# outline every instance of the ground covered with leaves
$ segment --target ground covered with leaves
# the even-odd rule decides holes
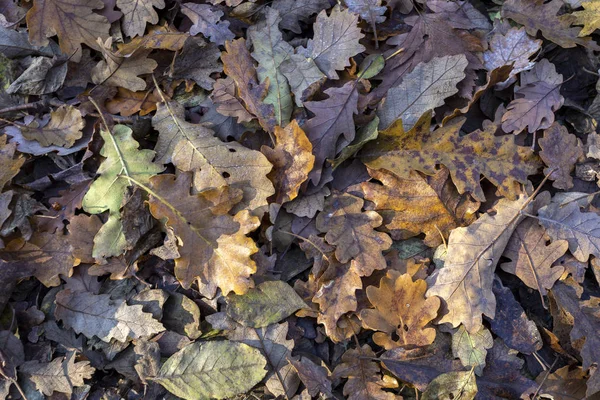
[[[0,0],[0,399],[312,399],[600,399],[600,324],[600,137],[596,132],[600,112],[599,55],[600,1],[547,0]]]

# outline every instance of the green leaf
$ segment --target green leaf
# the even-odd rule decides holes
[[[83,209],[92,214],[98,214],[106,211],[110,212],[109,226],[103,226],[94,239],[94,256],[103,255],[110,256],[119,255],[125,250],[126,242],[122,232],[122,227],[120,217],[120,210],[131,182],[126,178],[130,177],[143,184],[147,183],[151,177],[163,171],[163,167],[152,162],[156,152],[149,150],[138,150],[139,143],[132,138],[132,129],[123,125],[115,125],[112,133],[102,129],[100,133],[105,142],[100,152],[102,156],[106,158],[97,171],[99,176],[93,183],[83,199]]]
[[[231,397],[248,391],[255,385],[262,380],[266,373],[265,367],[267,362],[259,350],[242,343],[227,341],[213,341],[215,342],[195,343],[188,346],[171,356],[161,368],[157,377],[153,379],[175,395],[187,400],[201,400],[214,398],[219,399]]]
[[[452,335],[452,346],[453,356],[459,358],[465,367],[469,366],[474,368],[475,374],[481,375],[485,366],[485,362],[488,349],[492,348],[494,343],[492,336],[489,330],[483,327],[478,331],[472,334],[467,331],[462,324],[459,329]]]
[[[307,306],[290,285],[282,281],[270,281],[262,283],[255,288],[249,290],[245,295],[233,295],[227,296],[227,300],[228,304],[227,313],[231,318],[244,325],[257,328],[267,326],[280,321],[299,309],[303,308],[307,308]]]
[[[276,120],[278,125],[283,126],[288,125],[293,108],[293,105],[289,86],[286,78],[280,70],[281,65],[294,51],[293,47],[284,41],[281,33],[278,28],[281,18],[277,10],[267,7],[266,10],[266,20],[262,21],[248,29],[248,34],[255,49],[251,56],[258,62],[257,74],[261,84],[268,78],[269,82],[267,95],[263,101],[274,106]]]
[[[431,382],[423,394],[422,400],[448,400],[452,399],[469,400],[474,399],[478,391],[474,373],[471,369],[470,371],[460,371],[445,373],[440,375]]]

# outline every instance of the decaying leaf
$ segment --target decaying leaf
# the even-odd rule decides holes
[[[485,214],[468,227],[455,228],[451,233],[448,242],[446,260],[443,268],[438,271],[431,277],[426,297],[437,296],[444,300],[448,311],[441,319],[441,323],[447,322],[456,328],[461,322],[470,333],[478,332],[482,325],[482,314],[494,319],[496,303],[492,290],[494,270],[513,232],[518,224],[523,218],[521,211],[527,207],[528,201],[527,197],[522,196],[515,201],[500,200],[495,207],[495,215]]]
[[[331,6],[328,0],[307,0],[300,3],[294,0],[274,0],[272,3],[272,7],[280,12],[282,19],[280,23],[280,27],[296,33],[301,33],[300,21],[307,22],[308,17],[319,12]]]
[[[192,195],[192,176],[188,173],[182,173],[177,176],[171,175],[154,176],[150,181],[151,186],[148,190],[150,197],[149,203],[152,215],[158,219],[167,218],[167,224],[179,238],[179,258],[175,259],[175,274],[184,287],[189,288],[196,279],[201,279],[203,283],[220,287],[224,294],[233,291],[240,294],[245,293],[252,284],[250,277],[256,270],[256,263],[249,257],[258,251],[254,241],[245,235],[258,226],[258,218],[249,216],[248,211],[241,211],[234,217],[227,214],[234,205],[241,200],[241,191],[224,186],[216,189],[209,189]]]
[[[504,251],[504,256],[513,261],[504,263],[499,266],[505,271],[516,275],[529,287],[539,291],[541,295],[546,295],[547,292],[560,277],[564,271],[564,267],[556,266],[552,264],[567,251],[569,245],[566,240],[557,240],[548,245],[546,243],[546,231],[533,219],[526,219],[517,226]]]
[[[333,379],[340,377],[348,378],[343,390],[344,395],[351,400],[365,400],[369,399],[384,400],[392,400],[396,398],[392,393],[383,391],[385,385],[379,374],[380,367],[373,361],[369,358],[376,356],[368,344],[364,344],[361,348],[347,350],[342,357],[342,363],[338,364],[333,372]]]
[[[0,190],[18,173],[25,160],[26,159],[17,153],[16,152],[16,143],[7,143],[8,136],[4,135],[0,137]]]
[[[587,36],[593,33],[596,29],[600,28],[600,19],[599,15],[600,9],[600,4],[596,1],[582,1],[581,6],[585,9],[581,11],[572,12],[574,13],[570,14],[576,18],[575,25],[584,25],[584,26],[579,33],[579,37]]]
[[[559,189],[570,189],[573,185],[573,181],[571,174],[575,168],[575,164],[584,154],[582,146],[576,136],[569,133],[565,127],[555,122],[554,124],[544,131],[544,137],[539,140],[539,144],[542,149],[539,154],[541,158],[547,166],[544,170],[544,174],[549,175],[549,179],[554,181],[553,186]]]
[[[423,395],[422,400],[449,400],[453,399],[470,400],[474,400],[477,393],[477,384],[473,370],[469,371],[460,371],[444,373],[433,380],[429,385]]]
[[[380,132],[378,139],[366,145],[360,154],[368,167],[375,169],[386,169],[401,178],[408,178],[410,171],[416,170],[432,176],[436,171],[435,165],[442,164],[448,168],[459,193],[470,192],[476,200],[486,201],[480,183],[480,176],[484,176],[498,188],[498,192],[510,199],[514,199],[518,189],[518,183],[526,183],[528,175],[535,173],[538,169],[538,163],[531,150],[516,145],[513,138],[509,136],[494,136],[495,126],[483,131],[476,131],[464,136],[458,135],[465,118],[458,118],[430,133],[430,116],[425,114],[410,131],[404,131],[401,120],[397,121],[385,131]]]
[[[405,130],[410,130],[424,113],[437,107],[444,103],[444,99],[458,92],[456,85],[466,77],[464,72],[468,62],[464,55],[456,55],[431,59],[431,62],[418,64],[412,72],[406,75],[399,86],[391,88],[383,104],[377,112],[380,119],[380,129],[388,129],[396,120],[401,119]]]
[[[326,200],[325,208],[317,217],[317,228],[322,232],[326,233],[325,238],[329,244],[336,246],[335,255],[342,264],[351,261],[360,276],[369,276],[376,270],[384,269],[387,265],[381,252],[391,247],[391,239],[386,233],[374,231],[383,222],[381,217],[376,211],[362,211],[363,201],[359,198],[348,194],[338,195],[334,194]]]
[[[432,327],[427,327],[433,319],[437,317],[440,301],[437,297],[424,298],[427,287],[426,282],[422,280],[413,281],[409,274],[401,274],[396,271],[389,271],[386,276],[381,279],[380,287],[369,286],[366,290],[368,299],[376,308],[361,311],[360,316],[364,326],[369,329],[380,331],[373,334],[373,341],[388,350],[400,346],[409,348],[414,346],[418,347],[428,345],[434,341],[436,332]],[[398,336],[398,340],[392,339],[394,333]]]
[[[314,397],[319,393],[323,393],[324,395],[333,397],[332,390],[332,384],[329,378],[329,372],[326,367],[317,365],[306,357],[303,357],[298,360],[291,358],[289,360],[290,364],[296,369],[300,378],[307,388],[310,395]]]
[[[581,213],[579,206],[575,201],[564,205],[556,203],[552,203],[542,208],[538,212],[540,224],[547,229],[547,233],[553,241],[564,240],[568,242],[569,251],[581,262],[587,261],[590,255],[600,258],[600,216],[593,212]]]
[[[424,177],[416,172],[410,172],[407,179],[399,178],[384,169],[378,170],[368,170],[371,177],[382,183],[382,185],[371,182],[361,182],[361,189],[364,194],[364,198],[374,203],[376,211],[383,216],[383,226],[390,231],[393,239],[405,239],[425,232],[425,243],[432,247],[439,245],[447,236],[451,230],[459,226],[466,225],[475,219],[474,213],[479,207],[479,203],[470,200],[468,196],[460,196],[455,190],[449,179],[448,169],[443,169],[431,177]]]
[[[119,8],[123,13],[122,26],[123,32],[130,37],[139,36],[143,35],[146,27],[146,23],[155,24],[158,22],[158,15],[154,9],[155,8],[161,9],[164,8],[165,4],[163,0],[117,0],[116,3]]]
[[[364,36],[357,26],[358,20],[357,16],[336,5],[328,16],[325,10],[320,12],[313,27],[314,33],[313,39],[309,40],[307,46],[298,50],[298,53],[311,58],[325,75],[330,79],[340,79],[336,71],[341,70],[350,65],[348,60],[365,49],[358,41]]]
[[[308,179],[308,174],[312,170],[315,158],[312,154],[312,145],[304,132],[299,126],[296,120],[294,120],[284,128],[279,127],[275,127],[274,135],[276,139],[275,147],[273,149],[264,145],[261,150],[273,166],[273,170],[268,176],[272,181],[275,187],[275,191],[276,195],[275,202],[281,204],[292,200],[297,197],[300,185]]]
[[[242,343],[227,341],[214,341],[210,342],[196,342],[186,347],[173,355],[164,363],[156,377],[151,379],[159,383],[172,393],[187,400],[207,400],[213,398],[221,399],[231,397],[249,390],[265,376],[266,360],[259,350]]]
[[[75,362],[75,352],[70,352],[65,359],[57,358],[48,363],[41,363],[37,361],[27,361],[19,367],[19,372],[27,375],[34,383],[37,389],[45,395],[50,396],[55,392],[64,393],[70,397],[74,388],[85,385],[84,379],[89,379],[96,370],[89,365],[89,361],[83,361]]]
[[[35,0],[33,6],[27,13],[27,23],[29,30],[29,39],[32,44],[38,46],[46,46],[49,42],[47,38],[55,35],[59,36],[59,42],[62,52],[76,62],[80,61],[82,54],[81,42],[95,49],[100,50],[97,42],[97,38],[107,39],[110,26],[106,17],[97,14],[92,10],[104,8],[104,3],[100,0]]]
[[[492,348],[494,343],[492,335],[488,329],[482,326],[479,330],[473,333],[468,332],[462,324],[457,331],[452,334],[452,350],[454,357],[459,358],[465,367],[473,367],[475,373],[478,375],[482,374],[488,349]]]
[[[246,326],[257,328],[264,327],[280,321],[299,309],[306,308],[306,304],[302,300],[291,287],[287,283],[279,281],[268,281],[260,284],[255,289],[251,289],[243,295],[234,294],[227,297],[227,301],[228,305],[227,312],[230,317],[236,321]]]
[[[25,126],[18,126],[22,134],[27,140],[35,140],[42,146],[49,146],[54,145],[67,147],[71,147],[77,139],[81,138],[82,134],[82,130],[85,124],[79,110],[71,106],[62,106],[50,113],[50,121],[46,125],[41,127]]]
[[[127,305],[124,300],[112,300],[108,294],[94,294],[87,292],[74,292],[66,289],[56,294],[56,302],[55,317],[79,333],[83,333],[88,338],[95,336],[108,343],[113,339],[123,343],[130,339],[136,339],[150,336],[164,330],[163,324],[152,318],[151,314],[143,312],[141,305]]]
[[[189,31],[192,36],[201,33],[212,41],[219,45],[223,45],[226,41],[234,39],[234,35],[229,29],[229,21],[220,21],[220,19],[223,15],[223,12],[216,10],[208,4],[185,3],[181,5],[183,14],[190,18],[194,24]]]

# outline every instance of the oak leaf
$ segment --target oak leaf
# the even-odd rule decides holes
[[[151,214],[157,219],[167,218],[167,226],[171,227],[179,238],[179,258],[175,259],[175,275],[185,288],[189,288],[198,277],[206,284],[216,285],[226,294],[232,291],[240,294],[245,293],[252,284],[250,277],[256,270],[256,263],[249,257],[259,250],[253,240],[245,235],[257,227],[259,219],[249,216],[247,211],[240,211],[234,218],[226,213],[241,199],[241,191],[226,186],[205,190],[197,194],[191,194],[192,186],[192,178],[190,173],[181,173],[176,178],[173,174],[156,176],[151,179],[150,199],[149,201]]]
[[[301,308],[306,308],[306,305],[289,284],[282,281],[267,281],[241,295],[235,294],[227,296],[227,314],[234,320],[246,326],[257,328],[264,327],[279,322]]]
[[[282,18],[279,26],[283,29],[289,30],[297,34],[301,33],[302,29],[299,22],[307,22],[310,16],[330,7],[330,2],[327,0],[307,0],[300,3],[295,0],[274,0],[271,5],[271,7],[279,11]]]
[[[476,131],[462,137],[459,132],[465,118],[456,118],[441,128],[430,132],[430,116],[426,113],[410,131],[403,130],[401,119],[397,121],[385,131],[380,132],[378,139],[366,145],[360,154],[368,167],[375,169],[386,169],[401,178],[407,178],[411,170],[416,170],[429,175],[435,174],[436,170],[435,166],[439,164],[446,166],[449,170],[453,181],[460,193],[470,192],[477,201],[486,201],[480,183],[480,176],[484,176],[497,187],[500,194],[513,200],[518,192],[518,183],[526,183],[528,175],[536,173],[538,169],[538,162],[531,149],[517,146],[511,136],[494,136],[495,126],[489,126],[483,131]]]
[[[482,325],[482,313],[493,320],[496,309],[496,301],[492,291],[492,286],[494,275],[494,270],[513,232],[520,221],[524,218],[521,214],[522,210],[526,209],[529,202],[526,197],[522,196],[515,201],[510,201],[502,199],[496,204],[495,215],[485,214],[468,227],[457,228],[452,231],[448,240],[446,260],[444,267],[433,274],[429,281],[429,288],[426,294],[428,298],[435,295],[442,298],[446,303],[448,313],[441,318],[440,323],[449,323],[456,328],[461,322],[470,333],[477,332]]]
[[[15,263],[26,269],[33,268],[33,275],[43,284],[48,287],[61,285],[60,275],[70,276],[72,269],[75,264],[75,260],[72,254],[72,247],[67,241],[67,236],[63,235],[62,231],[58,231],[54,233],[36,231],[27,242],[22,238],[15,239],[7,243],[5,248],[0,251],[0,259],[11,263]]]
[[[235,83],[237,88],[236,95],[243,101],[248,112],[256,117],[263,128],[268,132],[272,132],[276,124],[274,108],[272,104],[267,104],[263,102],[268,93],[268,82],[258,83],[256,76],[256,70],[251,56],[247,48],[245,39],[242,38],[226,42],[225,47],[226,51],[221,53],[221,59],[224,65],[224,71]]]
[[[90,379],[95,371],[95,369],[89,365],[90,361],[83,361],[75,362],[75,352],[70,352],[64,359],[56,358],[49,363],[36,361],[27,361],[19,367],[19,372],[27,375],[34,383],[37,389],[45,395],[50,396],[55,392],[64,393],[70,397],[74,388],[84,386],[84,379]]]
[[[360,15],[362,19],[367,20],[373,27],[377,23],[381,23],[385,21],[386,17],[384,15],[387,9],[386,7],[381,5],[381,0],[345,0],[345,3],[350,11]]]
[[[140,116],[146,115],[155,110],[160,99],[155,92],[143,92],[145,91],[135,92],[131,91],[122,87],[118,87],[117,95],[110,100],[105,105],[109,113],[120,114],[127,117],[135,114],[139,112]]]
[[[565,15],[557,16],[558,12],[565,3],[560,0],[554,0],[547,2],[540,0],[507,0],[502,7],[502,15],[524,26],[528,33],[535,37],[540,30],[545,38],[555,43],[564,48],[576,47],[578,45],[587,46],[596,50],[598,49],[597,45],[589,38],[582,39],[578,37],[580,29],[570,25],[575,21],[575,17],[571,15]]]
[[[249,149],[236,142],[225,142],[213,136],[214,132],[203,124],[193,124],[184,120],[184,108],[178,102],[167,102],[159,104],[156,115],[152,119],[153,126],[159,131],[159,137],[155,149],[157,153],[156,162],[163,164],[171,162],[182,171],[194,172],[194,186],[200,191],[210,188],[216,188],[226,185],[242,191],[243,197],[240,204],[236,206],[235,210],[246,208],[254,212],[267,204],[267,200],[274,192],[273,185],[266,175],[272,170],[272,165],[264,155],[255,150]]]
[[[463,400],[473,400],[477,394],[478,390],[475,375],[472,370],[468,371],[455,371],[444,373],[435,378],[427,387],[423,394],[422,400],[453,399],[457,398]]]
[[[379,331],[373,334],[373,341],[387,350],[397,347],[419,347],[433,343],[436,333],[434,327],[427,327],[437,316],[441,301],[436,297],[424,298],[428,286],[424,280],[413,281],[410,275],[391,270],[381,280],[379,287],[369,286],[366,290],[368,299],[375,309],[366,309],[361,311],[360,316],[364,326],[368,329]],[[392,339],[394,333],[398,336],[398,340]]]
[[[7,143],[8,136],[4,135],[0,137],[0,190],[19,172],[21,167],[25,161],[25,158],[15,152],[17,147],[15,143]]]
[[[383,391],[385,384],[379,375],[380,369],[376,362],[372,360],[375,354],[367,343],[360,348],[347,350],[342,356],[341,363],[336,366],[332,376],[334,379],[342,377],[348,379],[344,386],[343,393],[350,400],[392,400],[396,398],[392,393]]]
[[[309,98],[319,87],[326,79],[326,76],[322,73],[313,60],[297,53],[291,53],[280,65],[280,72],[286,77],[294,96],[295,104],[299,107],[303,107],[303,102]]]
[[[260,83],[263,84],[268,80],[268,91],[266,96],[262,102],[273,105],[275,114],[275,120],[279,126],[288,125],[293,108],[292,98],[287,80],[280,69],[281,65],[289,56],[294,51],[293,47],[283,40],[283,37],[278,27],[281,18],[278,11],[269,7],[265,9],[266,19],[252,26],[248,30],[248,37],[251,39],[254,50],[251,56],[258,62],[257,73]]]
[[[564,268],[559,266],[553,267],[553,263],[565,253],[569,246],[567,240],[557,240],[548,245],[546,243],[546,231],[534,219],[527,219],[518,225],[504,251],[504,256],[512,260],[511,262],[503,263],[500,266],[503,270],[518,276],[528,287],[539,291],[541,295],[546,295],[546,290],[551,288],[563,273]]]
[[[179,32],[167,26],[154,26],[149,29],[147,34],[135,37],[127,43],[121,44],[118,45],[118,53],[123,56],[130,56],[138,50],[141,49],[160,49],[174,51],[181,50],[186,42],[190,35],[187,33]]]
[[[64,105],[58,108],[50,113],[50,120],[46,125],[41,127],[25,126],[19,126],[22,134],[27,140],[35,140],[42,146],[47,147],[53,145],[71,147],[77,139],[81,138],[83,129],[85,125],[81,112],[76,107]]]
[[[579,206],[576,202],[570,202],[564,205],[553,203],[538,210],[538,219],[541,225],[547,229],[547,233],[553,241],[564,240],[568,242],[569,251],[581,262],[587,262],[591,254],[600,258],[600,216],[594,212],[581,213]]]
[[[554,112],[562,106],[564,99],[560,94],[560,87],[563,82],[562,75],[558,74],[553,64],[545,58],[535,65],[531,71],[524,71],[520,76],[520,85],[515,88],[515,98],[507,107],[507,111],[502,117],[502,128],[505,132],[517,134],[527,128],[530,133],[540,129],[545,129],[550,127],[554,121]]]
[[[57,90],[63,85],[67,72],[68,66],[64,56],[56,56],[52,58],[46,57],[35,57],[28,66],[26,70],[16,79],[10,85],[5,92],[12,94],[17,93],[31,95],[42,95],[51,93]]]
[[[171,356],[162,366],[157,376],[150,379],[160,384],[176,396],[189,400],[208,400],[212,398],[222,399],[232,397],[250,390],[256,384],[263,379],[267,371],[264,369],[267,363],[260,351],[245,344],[231,341],[211,341],[209,342],[197,342],[189,345]]]
[[[452,229],[462,225],[467,225],[475,219],[475,213],[479,207],[479,203],[473,201],[467,196],[458,194],[451,183],[447,169],[441,170],[431,177],[424,177],[416,172],[410,172],[407,179],[398,178],[393,174],[385,170],[376,170],[368,169],[370,176],[383,184],[364,182],[359,184],[365,199],[374,203],[376,211],[382,215],[385,228],[390,231],[394,239],[405,239],[422,233],[426,235],[424,242],[431,247],[439,245]]]
[[[360,276],[370,276],[374,271],[386,268],[386,263],[382,251],[386,250],[393,244],[391,239],[387,234],[374,230],[382,224],[382,218],[376,211],[362,211],[364,200],[349,194],[334,194],[327,198],[324,210],[317,215],[316,226],[321,232],[326,233],[325,238],[328,243],[336,246],[335,254],[337,259],[343,264],[351,261]]]
[[[106,17],[97,14],[92,10],[103,8],[105,4],[100,0],[35,0],[32,7],[27,13],[26,19],[29,32],[29,39],[32,44],[38,46],[46,46],[49,42],[48,38],[57,34],[62,52],[75,62],[80,62],[82,55],[81,42],[97,50],[102,50],[97,41],[98,38],[107,39],[110,25]]]
[[[308,178],[308,174],[312,170],[315,158],[312,154],[312,145],[304,132],[299,126],[296,120],[294,120],[284,128],[276,125],[274,135],[276,139],[275,147],[271,148],[266,146],[262,146],[261,150],[273,166],[273,170],[267,175],[273,182],[275,189],[275,203],[282,204],[289,201],[297,197],[301,184],[305,182]]]
[[[377,113],[380,119],[380,129],[388,129],[396,120],[401,119],[406,130],[411,129],[421,116],[426,112],[444,104],[444,99],[458,93],[457,84],[465,78],[465,69],[468,63],[465,55],[460,54],[431,59],[431,61],[417,65],[410,73],[406,75],[398,86],[390,88],[386,98]]]
[[[329,370],[324,366],[316,364],[306,357],[302,357],[297,360],[293,358],[287,359],[297,372],[300,378],[306,387],[310,395],[314,397],[321,393],[329,397],[334,397],[332,391],[332,383],[329,377]]]
[[[492,335],[488,329],[482,326],[479,330],[473,333],[468,332],[462,324],[457,331],[452,333],[452,348],[453,356],[460,359],[464,367],[473,367],[476,374],[481,375],[484,367],[488,348],[492,348],[494,343]]]
[[[217,45],[212,43],[206,43],[202,38],[190,38],[185,43],[181,52],[176,58],[171,71],[169,71],[169,76],[174,79],[180,79],[193,80],[198,85],[204,89],[208,90],[212,89],[215,81],[211,76],[213,73],[222,71],[222,67],[218,62],[221,53]]]
[[[569,133],[565,127],[556,122],[546,130],[545,129],[543,138],[539,139],[539,144],[542,150],[539,152],[541,158],[547,166],[543,171],[545,175],[549,174],[549,179],[554,181],[552,187],[565,190],[573,187],[573,181],[571,174],[575,168],[575,163],[584,156],[584,152],[581,143],[575,135]]]
[[[220,21],[220,19],[223,15],[223,12],[215,9],[209,5],[205,4],[185,3],[181,5],[181,12],[191,19],[193,23],[189,33],[193,36],[201,33],[212,41],[219,45],[223,45],[227,41],[234,39],[235,35],[229,30],[229,21]]]
[[[56,293],[56,303],[55,316],[67,326],[89,338],[96,336],[103,341],[108,343],[113,339],[120,342],[126,342],[130,339],[137,339],[150,336],[165,330],[163,324],[152,318],[151,314],[142,311],[142,305],[127,305],[124,300],[112,300],[109,294],[94,294],[87,292],[74,292],[66,289]]]
[[[350,81],[340,88],[329,88],[323,92],[329,96],[326,100],[305,102],[304,106],[315,115],[304,124],[303,128],[312,144],[315,157],[315,167],[310,175],[310,180],[316,185],[320,182],[323,165],[326,159],[333,159],[340,150],[352,141],[355,135],[355,127],[353,115],[357,113],[358,92],[354,82]]]
[[[507,65],[512,65],[512,69],[510,73],[510,77],[514,77],[519,73],[532,68],[536,64],[528,59],[540,50],[542,41],[529,37],[524,28],[517,28],[513,27],[504,32],[496,32],[490,41],[490,49],[483,54],[485,68],[489,71]],[[504,88],[505,81],[500,85]]]
[[[325,75],[330,79],[339,79],[336,70],[341,70],[350,65],[348,60],[352,57],[364,51],[365,47],[358,42],[364,36],[358,26],[358,17],[347,10],[342,10],[338,4],[332,10],[329,17],[324,9],[320,12],[313,27],[314,33],[313,39],[309,40],[306,47],[298,49],[298,53],[311,58]]]
[[[578,35],[580,37],[591,35],[596,29],[600,28],[600,3],[596,1],[584,1],[580,4],[585,10],[573,12],[571,15],[576,18],[575,25],[584,25]]]
[[[134,91],[144,90],[146,87],[146,82],[137,76],[152,73],[157,66],[157,62],[147,57],[151,50],[142,50],[129,57],[123,57],[118,54],[111,51],[112,39],[108,39],[102,46],[102,52],[104,60],[99,62],[91,71],[92,80],[95,84],[122,87]]]
[[[161,9],[165,7],[164,0],[117,0],[116,4],[123,13],[123,17],[121,24],[124,34],[129,37],[143,36],[146,27],[146,23],[154,24],[158,23],[158,15],[154,9],[155,8]]]

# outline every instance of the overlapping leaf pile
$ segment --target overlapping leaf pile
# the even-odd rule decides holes
[[[599,5],[598,1],[482,0],[2,0],[0,8],[0,398],[51,399],[267,398],[432,399],[600,399],[600,202],[600,138],[596,132],[600,115]]]

